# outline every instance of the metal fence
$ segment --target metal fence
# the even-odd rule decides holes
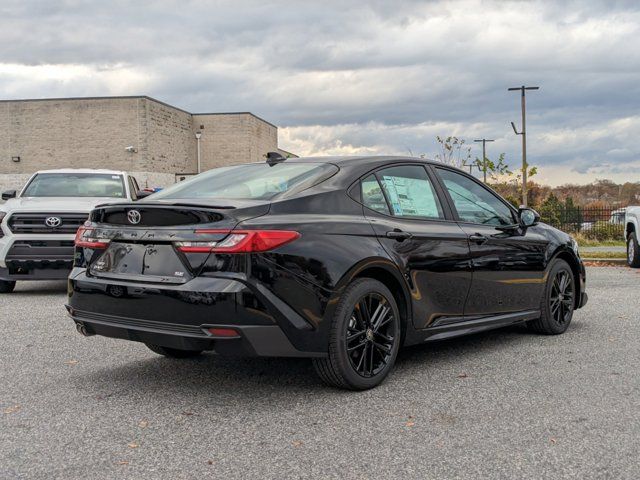
[[[542,221],[553,226],[569,233],[578,233],[587,238],[602,240],[620,240],[624,236],[625,209],[613,206],[593,208],[561,205],[555,208],[542,208],[540,212]]]

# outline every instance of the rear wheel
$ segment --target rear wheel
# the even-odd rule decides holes
[[[576,291],[574,274],[566,261],[557,258],[550,269],[547,282],[540,307],[541,313],[541,317],[528,323],[529,327],[534,331],[545,334],[554,335],[564,333],[568,327],[571,321],[575,305]]]
[[[400,346],[401,332],[399,312],[393,295],[381,282],[371,279],[359,279],[348,286],[341,299],[335,312],[330,333],[328,357],[313,360],[314,367],[320,378],[328,385],[351,390],[363,390],[375,387],[383,381],[392,369]]]
[[[145,344],[150,350],[160,355],[171,358],[188,358],[197,356],[201,354],[203,350],[185,350],[177,349],[151,344]]]
[[[627,262],[630,267],[636,268],[640,267],[640,248],[637,237],[635,232],[631,232],[628,237],[627,244]]]
[[[16,281],[0,281],[0,293],[12,293],[16,285]]]

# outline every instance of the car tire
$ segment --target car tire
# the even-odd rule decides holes
[[[351,390],[364,390],[372,388],[380,384],[393,368],[401,342],[401,320],[396,302],[392,294],[385,285],[374,279],[363,278],[355,281],[346,288],[334,313],[329,335],[328,356],[323,358],[313,358],[313,365],[321,380],[329,386]]]
[[[12,293],[16,285],[16,281],[0,281],[0,293]]]
[[[197,356],[201,354],[203,350],[185,350],[177,349],[151,344],[144,344],[152,351],[160,355],[171,358],[189,358]]]
[[[556,335],[564,333],[571,322],[576,302],[576,280],[573,272],[567,262],[561,259],[554,260],[549,272],[547,281],[541,301],[540,307],[541,315],[538,319],[528,322],[528,326],[532,331],[543,334],[552,335]]]
[[[635,268],[640,268],[640,246],[637,239],[636,232],[631,232],[628,237],[627,242],[627,262],[630,267]]]

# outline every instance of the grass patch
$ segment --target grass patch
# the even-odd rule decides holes
[[[609,252],[606,251],[602,252],[586,252],[581,254],[582,258],[605,259],[626,259],[626,252]]]

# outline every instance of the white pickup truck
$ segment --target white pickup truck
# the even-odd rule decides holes
[[[135,178],[123,171],[77,169],[39,171],[32,176],[19,193],[14,190],[1,193],[5,204],[0,204],[0,293],[12,292],[17,280],[42,280],[63,279],[67,277],[72,267],[74,254],[74,240],[77,229],[87,220],[89,213],[96,205],[107,202],[136,200],[150,193],[141,191]]]
[[[625,239],[627,243],[627,262],[632,268],[640,268],[640,247],[638,242],[640,234],[640,206],[631,206],[626,208],[625,217]]]

